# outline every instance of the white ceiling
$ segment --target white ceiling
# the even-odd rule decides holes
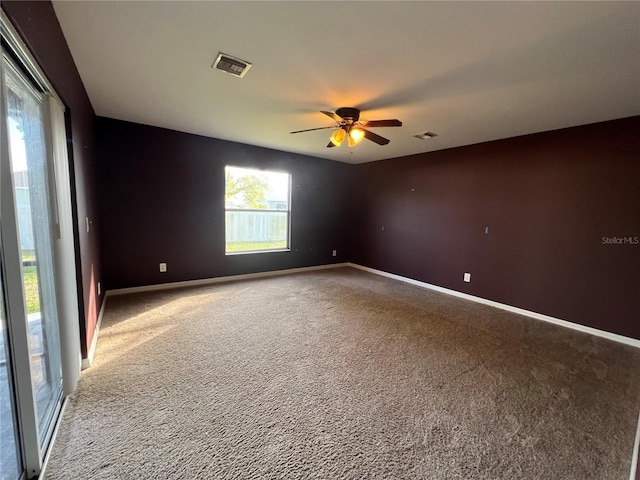
[[[121,1],[54,1],[55,11],[97,115],[346,162],[361,163],[640,114],[640,2],[490,2],[318,1],[227,1]],[[333,111],[343,105],[362,108],[361,120],[397,118],[405,124],[399,128],[377,128],[371,130],[392,140],[382,147],[366,140],[355,147],[326,148],[331,129],[291,135],[290,131],[335,124],[319,110]],[[242,80],[210,68],[219,50],[254,64]],[[435,139],[419,140],[412,136],[429,130],[439,134]]]

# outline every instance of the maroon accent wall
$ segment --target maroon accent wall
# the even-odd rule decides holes
[[[343,262],[347,260],[348,232],[342,227],[348,220],[348,190],[352,166],[343,163],[287,153],[148,126],[99,117],[97,121],[101,233],[105,287],[113,289]],[[224,168],[226,164],[264,169],[284,170],[292,173],[291,251],[241,255],[225,255],[224,192]],[[159,262],[167,262],[167,273],[159,272]],[[334,248],[339,255],[332,258]]]
[[[2,1],[2,8],[26,44],[67,108],[67,126],[72,187],[72,209],[75,222],[74,232],[79,249],[75,249],[78,273],[81,340],[81,348],[83,359],[87,356],[88,347],[91,343],[103,297],[97,295],[97,282],[101,279],[100,248],[96,228],[99,224],[95,191],[95,115],[52,6],[51,2],[27,1]],[[88,234],[85,227],[85,216],[90,219],[92,227]]]
[[[357,195],[355,247],[351,261],[370,267],[595,328],[640,339],[640,130],[640,117],[630,118],[361,165],[356,168],[357,185],[361,187]],[[603,237],[624,239],[621,244],[603,244]],[[462,282],[465,271],[471,273],[471,283]]]

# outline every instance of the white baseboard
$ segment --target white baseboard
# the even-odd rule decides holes
[[[640,340],[582,325],[535,312],[460,292],[435,285],[375,269],[352,263],[347,263],[348,266],[389,278],[461,298],[475,302],[480,303],[511,312],[564,327],[590,334],[637,348],[640,348]]]
[[[107,297],[111,296],[134,293],[145,292],[186,287],[200,286],[218,283],[266,277],[270,277],[302,272],[342,267],[348,266],[347,262],[332,264],[297,268],[237,275],[184,281],[159,284],[110,290],[105,293]]]
[[[107,299],[106,292],[104,297],[98,317],[92,340],[90,347],[87,353],[87,358],[83,358],[81,362],[81,370],[84,370],[88,368],[92,365],[100,329],[105,308]]]
[[[508,311],[593,335],[631,346],[640,349],[640,340],[635,339],[563,320],[546,315],[460,292],[435,285],[353,263],[348,262],[332,264],[255,273],[193,280],[111,290],[106,292],[99,315],[91,346],[89,350],[87,358],[82,360],[82,370],[89,368],[92,364],[103,315],[108,298],[112,296],[185,287],[201,286],[218,283],[291,274],[309,271],[328,269],[348,266],[382,276],[443,293]]]
[[[636,480],[636,475],[637,471],[640,452],[640,414],[639,412],[636,434],[634,444],[632,457],[632,461],[630,473],[630,480]]]

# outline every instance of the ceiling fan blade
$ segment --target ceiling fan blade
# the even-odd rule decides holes
[[[333,112],[323,111],[320,112],[328,116],[334,120],[335,121],[339,123],[343,121],[342,117],[339,116]]]
[[[327,127],[321,127],[308,129],[296,131],[289,132],[291,133],[289,134],[293,134],[306,132],[311,131],[329,129],[334,129],[338,127],[339,126],[331,126]]]
[[[330,141],[327,145],[327,148],[331,148],[336,146],[331,142]]]
[[[385,145],[391,142],[390,141],[390,140],[385,138],[370,131],[365,129],[363,129],[365,138],[374,142],[378,144],[379,145]]]
[[[363,122],[363,127],[398,127],[402,126],[402,122],[396,119],[389,119],[385,120],[375,120]]]

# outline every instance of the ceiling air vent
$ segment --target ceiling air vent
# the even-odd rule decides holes
[[[414,137],[418,138],[419,139],[429,139],[437,136],[438,135],[434,133],[429,131],[427,132],[426,132],[414,135]]]
[[[211,68],[216,68],[232,75],[242,78],[251,66],[251,63],[245,61],[235,57],[219,52]]]

